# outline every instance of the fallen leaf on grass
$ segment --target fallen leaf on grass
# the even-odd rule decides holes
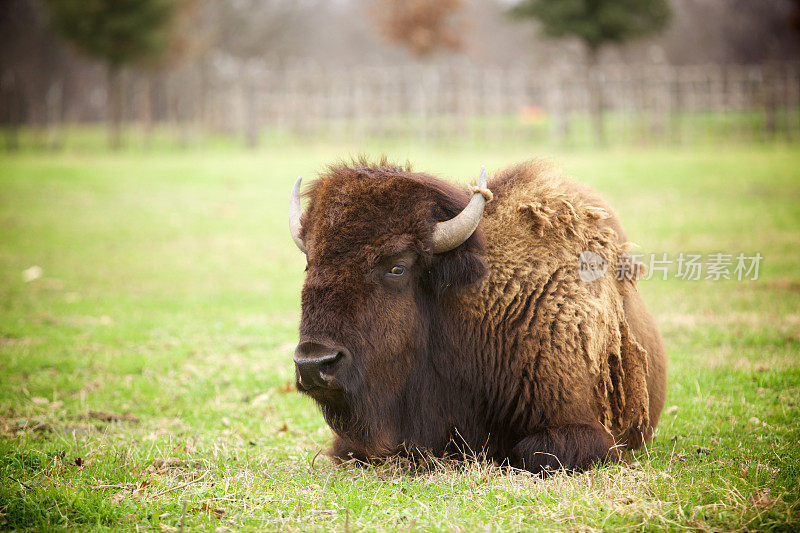
[[[137,488],[132,492],[131,497],[136,500],[142,501],[144,497],[144,489],[153,483],[149,480],[144,480],[138,484]]]
[[[279,433],[283,433],[288,432],[288,426],[285,422],[278,430]]]
[[[750,499],[753,504],[762,509],[772,508],[777,499],[771,497],[769,490],[765,488],[765,490],[757,492]]]
[[[193,512],[206,512],[211,513],[218,518],[220,518],[226,514],[226,508],[217,507],[216,505],[207,503],[203,503],[200,507],[192,509]]]
[[[27,283],[34,281],[40,278],[43,274],[43,270],[39,265],[34,265],[22,271],[22,277],[24,282]]]
[[[282,393],[290,393],[294,391],[294,386],[292,382],[288,381],[287,380],[283,386],[279,388],[279,392]]]
[[[699,454],[709,455],[712,451],[713,450],[707,447],[701,447],[703,446],[696,448],[696,452]]]

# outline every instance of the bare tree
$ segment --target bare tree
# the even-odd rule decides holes
[[[217,22],[214,38],[217,49],[239,60],[242,68],[240,78],[241,90],[244,100],[244,118],[245,140],[248,147],[256,147],[259,141],[259,132],[262,122],[257,104],[255,82],[252,72],[256,65],[267,63],[278,63],[298,53],[303,48],[303,34],[301,30],[303,14],[309,7],[306,2],[287,0],[223,0],[216,3],[212,13]]]
[[[181,0],[176,6],[169,41],[162,54],[148,57],[139,63],[140,69],[140,83],[145,86],[141,99],[145,146],[149,146],[151,142],[157,96],[163,92],[164,86],[163,82],[164,74],[181,68],[197,68],[201,71],[200,84],[207,83],[207,73],[204,68],[209,52],[214,42],[214,33],[215,23],[213,13],[214,2],[210,0]],[[192,107],[202,111],[205,105],[206,88],[192,85],[180,95],[178,105],[172,105],[180,130],[180,144],[185,147],[189,142],[189,118],[187,108]]]
[[[425,58],[440,50],[456,50],[462,47],[462,32],[458,16],[464,5],[463,0],[376,0],[370,7],[370,12],[377,25],[378,31],[387,41],[404,47],[418,58]]]

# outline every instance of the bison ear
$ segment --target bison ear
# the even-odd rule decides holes
[[[487,266],[483,258],[476,253],[463,248],[447,253],[435,255],[429,273],[428,281],[431,289],[437,298],[441,296],[450,289],[468,286],[482,279],[487,271]]]

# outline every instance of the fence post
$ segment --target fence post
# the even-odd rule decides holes
[[[63,82],[60,76],[59,79],[51,84],[46,94],[46,112],[47,146],[49,150],[57,150],[61,148],[62,144],[62,129],[63,107]]]
[[[798,123],[797,122],[798,101],[800,91],[798,75],[796,64],[784,65],[786,83],[785,90],[786,127],[786,140],[790,142],[796,140]]]
[[[556,146],[563,146],[566,142],[569,131],[569,126],[566,108],[564,84],[559,72],[557,73],[548,86],[548,114],[552,116],[550,123],[550,132],[551,139]]]
[[[253,149],[257,147],[259,142],[259,122],[257,113],[256,98],[255,76],[253,74],[254,69],[252,63],[246,62],[244,70],[244,90],[245,134],[245,143],[248,148]]]

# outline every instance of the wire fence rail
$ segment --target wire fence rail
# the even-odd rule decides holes
[[[472,65],[423,65],[388,67],[364,67],[343,71],[329,71],[314,65],[272,71],[252,63],[228,61],[194,65],[159,74],[126,73],[123,95],[125,121],[136,127],[136,137],[148,146],[154,130],[168,128],[178,145],[197,145],[212,136],[232,137],[251,147],[289,140],[329,140],[355,142],[398,139],[432,143],[440,142],[589,144],[598,142],[655,143],[690,143],[711,140],[763,141],[777,139],[795,143],[800,135],[800,62],[749,65],[644,66],[605,66],[595,69],[553,69],[542,71],[519,68],[485,68]],[[65,102],[57,83],[47,91],[42,120],[33,125],[43,146],[62,147],[69,125],[104,122],[104,87],[87,92],[86,101]],[[15,142],[8,133],[6,147]],[[72,105],[80,112],[64,112]]]

